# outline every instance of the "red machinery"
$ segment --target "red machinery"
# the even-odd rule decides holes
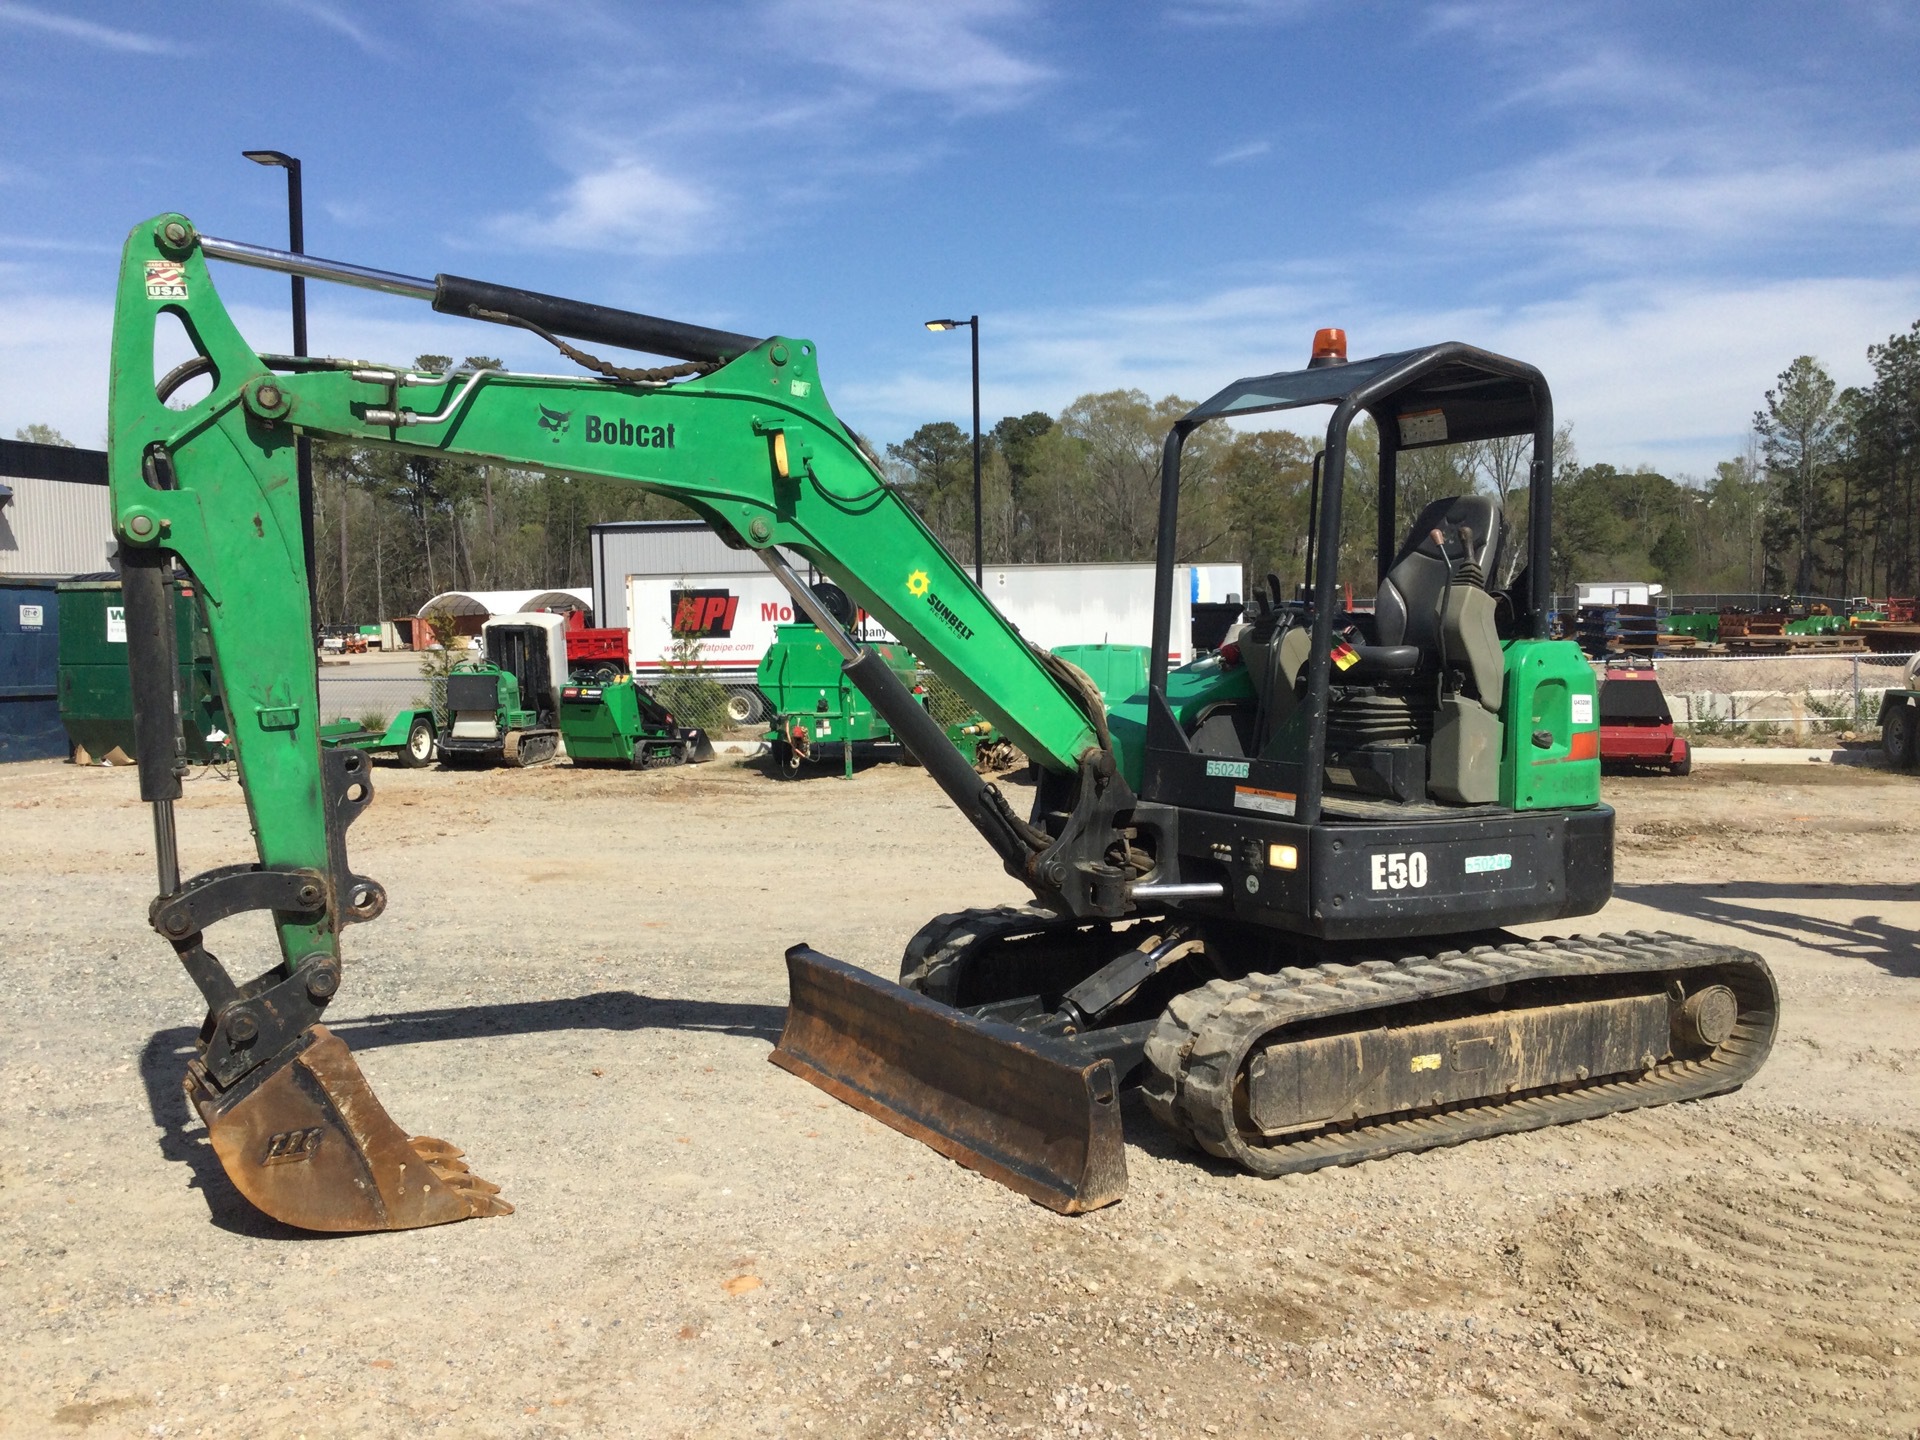
[[[568,614],[568,627],[565,632],[566,652],[570,672],[592,672],[625,673],[628,668],[628,633],[623,629],[585,627],[585,612],[573,611]]]
[[[1670,711],[1654,669],[1644,662],[1629,662],[1623,665],[1609,665],[1602,674],[1598,695],[1600,755],[1605,768],[1661,768],[1676,776],[1691,773],[1691,753],[1688,741],[1676,733]]]

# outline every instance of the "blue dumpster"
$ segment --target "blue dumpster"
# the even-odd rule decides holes
[[[67,757],[71,749],[61,721],[58,698],[58,594],[54,581],[0,579],[0,762]]]

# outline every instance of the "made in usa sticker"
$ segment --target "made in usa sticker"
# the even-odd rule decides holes
[[[188,295],[183,262],[163,261],[145,261],[145,274],[146,294],[149,299],[187,299]]]

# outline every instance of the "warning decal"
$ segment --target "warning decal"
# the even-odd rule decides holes
[[[1440,407],[1426,410],[1402,413],[1397,417],[1401,446],[1407,447],[1444,442],[1449,437],[1445,412]]]
[[[1289,817],[1296,813],[1296,797],[1294,793],[1262,789],[1245,786],[1235,786],[1234,807]]]

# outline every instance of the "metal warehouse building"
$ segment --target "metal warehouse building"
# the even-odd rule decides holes
[[[596,626],[628,629],[626,578],[633,575],[688,575],[767,574],[764,565],[755,552],[728,547],[703,522],[696,520],[607,522],[590,527],[592,566],[592,607]]]
[[[69,752],[57,695],[59,581],[109,570],[114,546],[105,452],[0,439],[0,761],[63,757]]]

